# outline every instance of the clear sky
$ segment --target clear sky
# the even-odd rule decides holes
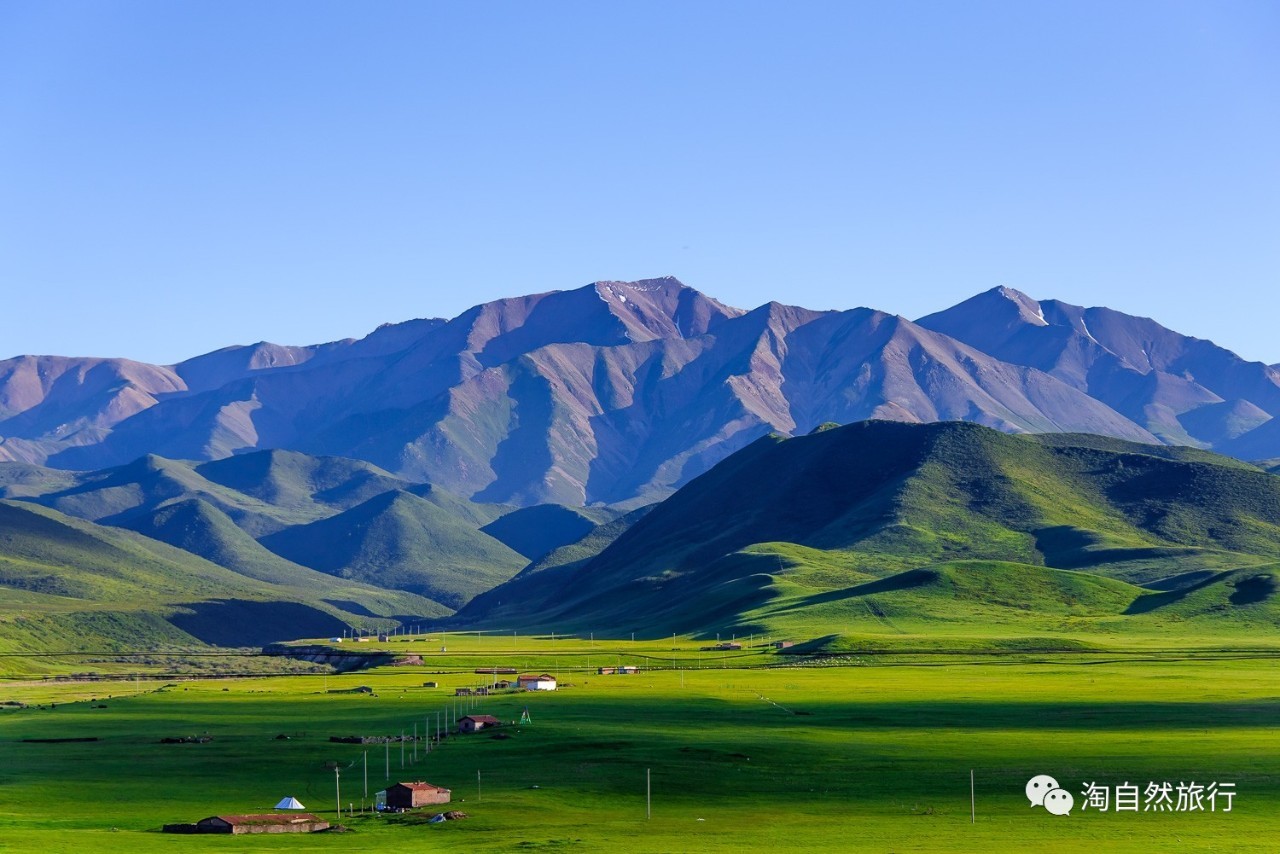
[[[1230,347],[1248,358],[1280,361],[1280,5],[1273,2],[1050,2],[496,2],[12,1],[0,3],[0,358],[23,353],[119,356],[166,363],[237,342],[311,343],[365,334],[381,322],[454,314],[488,298],[670,274],[728,303],[750,308],[772,299],[818,308],[870,306],[916,318],[999,284],[1083,305],[1106,304]]]

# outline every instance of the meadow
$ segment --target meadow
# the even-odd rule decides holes
[[[539,851],[717,852],[749,849],[775,851],[1272,851],[1280,832],[1280,697],[1274,652],[1232,650],[1023,653],[845,655],[796,665],[770,648],[711,654],[700,639],[645,641],[459,634],[357,645],[423,654],[423,666],[385,667],[341,675],[159,681],[146,679],[71,683],[11,680],[0,685],[0,698],[29,704],[0,711],[0,851],[350,850]],[[336,810],[334,762],[339,765],[344,834],[226,837],[165,835],[159,826],[218,814],[266,811],[288,794],[329,819]],[[1102,813],[1081,808],[1084,784],[1235,783],[1232,811]],[[388,780],[422,779],[448,787],[467,820],[429,826],[422,815],[378,816],[364,810]],[[400,745],[330,743],[329,736],[411,734],[469,710],[516,722],[526,707],[532,721],[474,735],[449,737],[428,752],[425,743]],[[453,688],[484,683],[474,670],[489,665],[555,672],[563,687],[554,693],[502,694],[470,701],[453,697]],[[1028,804],[1023,786],[1035,774],[1051,774],[1076,796],[1072,814],[1056,817]],[[595,668],[618,663],[648,667],[636,675],[597,675]],[[207,744],[160,744],[160,738],[206,734]],[[98,738],[93,742],[32,743],[23,738]],[[646,817],[646,773],[651,778],[652,816]],[[970,771],[974,780],[974,821],[970,814]]]

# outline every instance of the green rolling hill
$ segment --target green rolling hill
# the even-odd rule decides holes
[[[28,502],[0,501],[0,651],[19,654],[77,650],[129,650],[200,646],[206,643],[248,647],[283,639],[336,633],[351,624],[391,623],[404,616],[442,616],[448,609],[420,597],[343,582],[298,567],[297,573],[258,578],[220,566],[181,549],[131,531],[93,524]]]
[[[383,588],[408,590],[453,608],[514,575],[527,562],[523,556],[469,525],[436,503],[403,491],[390,491],[332,517],[263,537],[262,544],[282,557],[331,575],[370,583]]]
[[[202,463],[147,456],[126,465],[97,472],[65,472],[22,463],[0,463],[0,497],[33,503],[88,521],[128,529],[179,548],[250,579],[295,589],[299,601],[331,601],[359,616],[442,615],[514,574],[532,558],[578,539],[614,514],[608,510],[549,506],[522,508],[472,502],[432,485],[406,482],[367,462],[273,450]]]
[[[1090,436],[1016,436],[965,423],[916,424],[862,422],[794,438],[771,436],[757,441],[684,487],[594,554],[524,574],[476,599],[458,615],[464,622],[646,632],[774,629],[852,625],[882,633],[961,625],[971,632],[1005,625],[1062,635],[1090,631],[1173,630],[1188,614],[1171,607],[1130,608],[1155,592],[1173,592],[1255,570],[1280,556],[1280,480],[1255,467],[1202,451],[1142,445]],[[1219,596],[1225,608],[1197,613],[1233,630],[1276,633],[1271,588],[1262,580],[1245,584],[1257,596]]]

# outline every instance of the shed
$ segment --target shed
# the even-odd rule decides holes
[[[388,808],[397,809],[405,809],[428,805],[432,805],[449,803],[451,798],[451,790],[421,781],[414,782],[400,782],[386,788],[386,804]]]
[[[518,687],[530,690],[541,690],[554,691],[557,687],[557,681],[555,677],[545,673],[538,675],[520,675],[517,680]]]
[[[486,728],[500,726],[502,722],[497,718],[490,715],[470,715],[462,717],[458,721],[458,729],[459,733],[473,733]]]
[[[221,833],[232,834],[312,832],[328,830],[330,823],[310,813],[275,813],[269,814],[212,816],[196,822],[197,833]]]

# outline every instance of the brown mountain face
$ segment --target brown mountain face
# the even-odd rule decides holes
[[[167,368],[130,362],[24,357],[0,363],[0,457],[62,468],[99,469],[152,453],[171,458],[216,459],[266,447],[365,459],[403,478],[432,483],[485,502],[639,505],[664,496],[741,447],[770,432],[805,433],[823,423],[879,418],[911,422],[968,420],[1009,432],[1094,432],[1137,441],[1164,441],[1213,446],[1249,441],[1274,449],[1254,457],[1280,456],[1280,436],[1259,443],[1257,430],[1280,409],[1280,374],[1211,345],[1105,309],[1080,309],[999,289],[916,323],[869,309],[821,312],[773,303],[748,312],[723,305],[672,278],[597,284],[482,304],[451,320],[418,320],[380,327],[366,338],[303,348],[265,344],[228,348]]]
[[[1101,401],[1168,443],[1193,445],[1254,458],[1280,446],[1275,426],[1258,430],[1280,412],[1280,370],[1258,362],[1249,362],[1209,341],[1178,334],[1149,319],[1131,316],[1105,308],[1083,308],[1056,301],[1038,302],[1017,291],[999,287],[918,321],[921,325],[963,341],[1003,361],[1037,368]]]

